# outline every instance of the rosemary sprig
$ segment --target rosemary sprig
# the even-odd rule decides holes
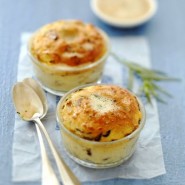
[[[167,96],[172,97],[170,93],[169,93],[158,85],[157,86],[156,82],[161,81],[176,81],[180,79],[170,77],[165,73],[161,71],[149,69],[138,64],[121,58],[116,55],[116,54],[112,52],[111,54],[114,59],[127,67],[129,71],[128,84],[128,89],[131,90],[133,89],[134,79],[135,76],[138,76],[141,80],[141,84],[142,82],[140,89],[140,93],[145,95],[147,101],[151,103],[151,97],[154,97],[159,101],[163,103],[165,103],[165,102],[160,96],[160,94],[163,94]]]

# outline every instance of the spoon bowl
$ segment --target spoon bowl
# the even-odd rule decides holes
[[[43,107],[42,103],[40,99],[33,89],[21,82],[18,82],[13,88],[13,99],[16,111],[22,119],[26,121],[30,121],[34,120],[34,119],[42,116],[43,114]]]

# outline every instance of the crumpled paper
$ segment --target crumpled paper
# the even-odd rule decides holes
[[[152,101],[152,107],[149,103],[145,105],[147,118],[145,127],[141,133],[135,152],[131,158],[120,166],[108,169],[97,170],[84,167],[81,166],[68,157],[64,150],[61,139],[60,133],[60,129],[57,123],[55,115],[56,105],[60,98],[60,97],[52,95],[46,92],[49,105],[49,110],[47,116],[42,120],[52,140],[66,162],[72,170],[82,182],[89,181],[98,181],[108,179],[116,178],[139,179],[145,179],[152,178],[165,173],[165,169],[162,150],[158,114],[156,102],[153,98]],[[34,124],[25,122],[20,119],[16,113],[15,118],[14,136],[12,158],[13,156],[13,163],[12,180],[17,182],[26,181],[40,181],[41,177],[41,165],[40,148]],[[151,64],[150,62],[149,49],[146,38],[135,36],[130,37],[115,37],[111,39],[112,50],[119,55],[132,61],[137,62],[149,68]],[[103,77],[103,82],[117,84],[122,86],[126,86],[127,78],[127,69],[121,64],[109,57],[108,61],[105,67]],[[21,39],[20,57],[18,63],[18,81],[22,81],[24,78],[33,76],[32,68],[26,52],[26,43],[30,35],[29,33],[23,33]],[[54,167],[56,166],[48,146],[47,147],[47,151],[50,159]],[[136,82],[135,88],[136,90],[138,85]]]

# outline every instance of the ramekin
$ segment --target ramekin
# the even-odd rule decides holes
[[[148,0],[148,3],[150,3],[150,7],[147,12],[143,12],[143,15],[139,17],[135,17],[135,19],[129,20],[118,20],[114,17],[105,13],[102,11],[101,10],[98,5],[98,1],[102,1],[100,0],[91,0],[91,8],[95,15],[100,19],[106,23],[116,27],[125,28],[130,28],[142,25],[143,24],[150,20],[155,14],[157,10],[158,5],[157,4],[157,0]],[[106,5],[109,6],[109,4]],[[116,3],[116,0],[115,1]]]
[[[119,165],[131,157],[135,150],[136,144],[140,134],[144,126],[146,117],[145,112],[144,106],[140,100],[139,98],[134,95],[136,98],[140,107],[140,109],[142,113],[142,118],[140,122],[139,127],[133,132],[129,135],[121,139],[113,141],[107,142],[102,142],[87,140],[80,137],[76,135],[71,132],[63,125],[62,120],[59,113],[59,108],[62,103],[66,100],[71,93],[74,93],[80,89],[93,85],[99,85],[97,84],[89,84],[87,85],[81,86],[74,89],[65,94],[58,103],[56,116],[61,128],[61,131],[62,141],[64,145],[66,151],[70,158],[74,159],[73,160],[81,165],[91,168],[107,168],[114,167]]]
[[[53,94],[61,96],[67,92],[68,91],[78,86],[91,83],[100,82],[101,80],[102,75],[105,63],[110,51],[110,44],[108,35],[105,32],[98,28],[99,31],[103,37],[105,41],[106,49],[105,53],[96,61],[92,63],[90,61],[85,64],[73,67],[64,65],[49,65],[45,63],[40,62],[32,55],[30,49],[32,37],[35,35],[33,34],[29,40],[27,49],[28,51],[28,55],[32,64],[33,68],[34,76],[45,90]]]

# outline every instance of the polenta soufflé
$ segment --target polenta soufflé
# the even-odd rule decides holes
[[[78,88],[67,95],[60,100],[57,110],[57,116],[60,123],[64,144],[71,155],[76,158],[87,161],[87,163],[93,163],[96,167],[99,166],[105,167],[117,164],[129,157],[133,153],[135,144],[138,138],[140,132],[144,124],[145,116],[143,108],[141,104],[138,100],[138,98],[127,90],[118,86],[105,84],[97,85],[87,85],[86,87]]]
[[[108,55],[109,49],[108,37],[103,31],[91,24],[85,23],[81,21],[77,20],[61,20],[46,25],[42,27],[32,35],[31,39],[30,39],[28,48],[30,57],[33,64],[35,74],[36,78],[40,81],[43,86],[52,90],[60,92],[60,91],[65,92],[71,89],[80,85],[91,83],[95,82],[99,80],[102,74],[104,63]]]

